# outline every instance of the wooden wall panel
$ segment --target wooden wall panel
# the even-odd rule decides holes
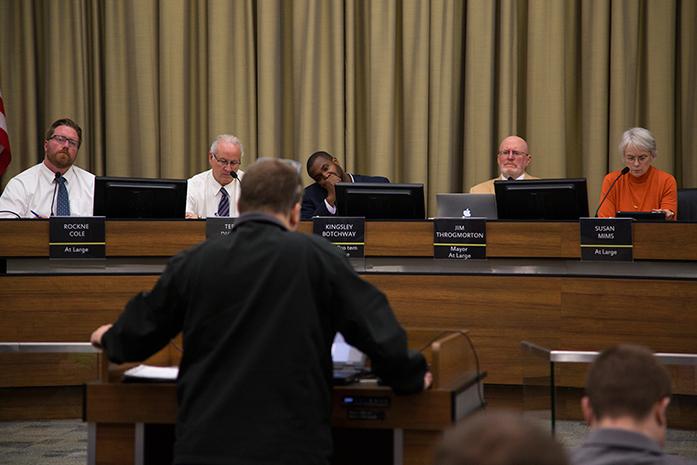
[[[400,322],[407,327],[464,328],[468,330],[479,355],[482,369],[488,371],[487,383],[520,384],[522,377],[519,342],[526,339],[554,347],[558,347],[558,337],[561,278],[538,278],[473,276],[365,275],[366,279],[385,292]]]
[[[87,342],[92,331],[102,324],[113,321],[119,314],[129,299],[139,291],[151,289],[158,276],[116,276],[99,275],[95,276],[0,276],[0,342]]]
[[[627,342],[646,345],[658,352],[674,352],[697,353],[697,313],[693,303],[697,301],[697,281],[597,279],[566,279],[563,283],[561,313],[563,325],[560,329],[565,336],[563,349],[574,350],[595,350],[621,342]]]
[[[492,221],[487,223],[488,257],[573,258],[579,258],[579,224],[575,222],[532,222]],[[205,220],[139,221],[107,220],[106,225],[107,256],[114,257],[124,256],[135,257],[171,256],[203,240],[205,235]],[[432,221],[367,221],[366,226],[366,255],[374,256],[432,257]],[[637,223],[633,224],[634,244],[634,257],[638,259],[663,260],[697,260],[697,223]],[[0,257],[48,257],[48,220],[0,220]],[[312,234],[312,222],[303,221],[298,230],[307,234]]]
[[[0,358],[0,387],[54,386],[65,386],[76,385],[99,380],[99,365],[98,354],[84,354],[74,353],[70,354],[52,353],[1,353]]]
[[[83,386],[58,386],[57,387],[9,388],[0,388],[0,421],[18,421],[64,419],[69,418],[81,418],[83,409]]]
[[[96,432],[96,440],[95,463],[98,465],[130,465],[135,463],[135,442],[133,438],[135,437],[135,425],[131,424],[100,424]]]

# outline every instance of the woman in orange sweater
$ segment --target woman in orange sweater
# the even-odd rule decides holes
[[[647,129],[636,127],[624,132],[619,148],[623,161],[626,166],[624,170],[613,171],[604,178],[601,191],[601,200],[609,192],[598,213],[598,217],[614,217],[617,211],[651,211],[664,213],[667,220],[675,220],[677,211],[677,183],[673,176],[652,166],[657,154],[655,138]],[[630,176],[623,176],[628,172]],[[614,187],[610,188],[614,181]]]

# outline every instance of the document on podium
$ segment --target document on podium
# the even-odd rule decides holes
[[[178,367],[175,366],[171,367],[154,366],[142,364],[125,371],[123,375],[124,381],[143,382],[175,382],[178,374]]]

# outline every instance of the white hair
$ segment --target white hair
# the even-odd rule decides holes
[[[236,136],[228,134],[223,134],[216,136],[212,143],[210,147],[210,153],[217,154],[217,149],[219,142],[223,142],[233,144],[238,146],[240,150],[241,158],[243,157],[244,153],[243,146],[241,142]]]
[[[650,152],[655,157],[657,154],[656,140],[649,130],[639,127],[635,127],[630,129],[629,129],[623,133],[621,141],[619,145],[619,149],[621,156],[624,156],[625,149],[629,146],[631,146]]]

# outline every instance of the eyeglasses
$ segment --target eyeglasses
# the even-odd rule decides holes
[[[231,167],[237,166],[241,164],[241,160],[230,160],[220,159],[213,153],[210,154],[217,163],[222,167],[233,166]]]
[[[634,163],[638,160],[641,164],[645,162],[649,159],[649,155],[641,155],[639,156],[624,156],[625,160],[629,163]]]
[[[59,144],[62,145],[66,143],[67,142],[69,146],[73,148],[77,148],[79,144],[79,141],[60,135],[53,135],[53,136],[49,138],[55,141]]]
[[[508,150],[506,151],[501,151],[497,152],[498,157],[499,156],[507,156],[510,154],[514,157],[522,157],[528,155],[527,153],[514,150]]]

